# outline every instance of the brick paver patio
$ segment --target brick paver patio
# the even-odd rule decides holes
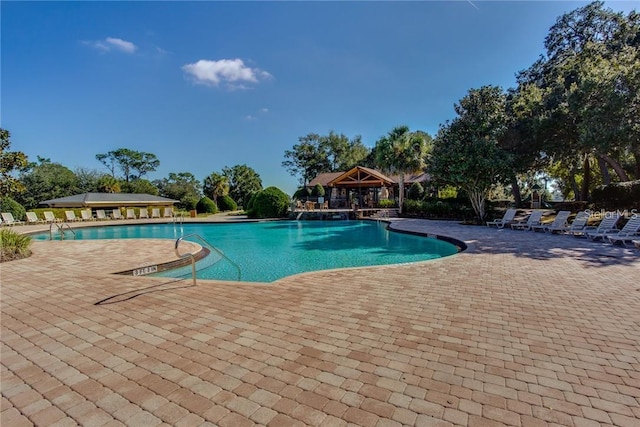
[[[173,258],[173,241],[35,241],[31,258],[1,264],[1,425],[174,426],[294,426],[358,426],[499,425],[640,426],[640,250],[549,234],[490,229],[436,221],[396,220],[392,227],[458,237],[469,245],[469,250],[446,259],[414,264],[309,273],[266,284],[201,281],[194,287],[187,281],[110,274]]]

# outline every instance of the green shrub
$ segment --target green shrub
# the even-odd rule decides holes
[[[280,218],[286,216],[289,206],[289,197],[279,189],[275,187],[269,187],[256,193],[255,197],[247,213],[249,217],[256,218]]]
[[[306,200],[311,194],[310,188],[305,187],[304,187],[297,189],[293,196],[294,199],[299,200]]]
[[[199,200],[196,196],[188,195],[183,198],[179,202],[176,207],[183,210],[188,211],[196,209],[196,206]]]
[[[600,186],[592,191],[592,200],[596,209],[602,209],[611,211],[629,209],[627,210],[640,209],[640,180],[616,183],[605,186]]]
[[[396,207],[396,204],[394,200],[386,199],[384,199],[379,201],[378,206],[381,208],[392,208]]]
[[[18,233],[12,229],[4,228],[0,230],[0,262],[4,262],[24,258],[31,255],[30,246],[32,240],[30,236]]]
[[[214,214],[218,212],[218,208],[214,201],[212,200],[208,197],[204,196],[198,202],[196,206],[196,209],[198,213],[203,213]]]
[[[234,211],[238,209],[237,204],[230,196],[226,195],[225,196],[219,197],[217,203],[218,201],[218,207],[220,211]]]
[[[415,200],[421,200],[424,196],[424,189],[422,185],[418,182],[414,182],[410,187],[408,191],[408,199]]]
[[[324,197],[325,193],[325,190],[323,186],[319,184],[316,184],[313,189],[312,191],[312,195],[316,197]]]
[[[26,218],[26,211],[24,207],[10,197],[4,197],[0,199],[0,212],[7,212],[11,213],[16,221],[25,220]]]

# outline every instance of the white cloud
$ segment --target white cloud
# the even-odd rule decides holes
[[[268,113],[269,111],[269,109],[267,108],[261,108],[260,111],[262,113]]]
[[[132,54],[137,50],[137,46],[133,43],[119,38],[107,37],[106,39],[102,40],[83,42],[85,44],[104,52],[108,52],[114,50],[120,51],[126,53]]]
[[[241,59],[223,59],[219,60],[200,60],[191,64],[187,64],[182,67],[183,71],[193,78],[196,83],[213,86],[217,86],[221,83],[225,83],[232,88],[244,88],[243,83],[256,83],[261,79],[265,79],[272,76],[267,72],[256,68],[251,68],[245,65]]]

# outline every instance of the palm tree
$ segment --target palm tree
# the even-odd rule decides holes
[[[404,197],[404,182],[405,174],[419,171],[425,168],[425,159],[427,152],[427,139],[430,139],[429,135],[420,131],[414,132],[410,132],[408,126],[397,126],[391,130],[388,134],[377,141],[374,149],[377,166],[391,174],[398,174],[400,179],[399,188],[399,212],[402,213],[402,209]]]
[[[210,176],[206,177],[204,181],[204,193],[212,196],[213,201],[217,204],[217,198],[222,197],[228,194],[230,187],[228,178],[224,175],[213,172]]]

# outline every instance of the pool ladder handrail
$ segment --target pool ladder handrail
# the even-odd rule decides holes
[[[173,215],[172,218],[172,222],[175,224],[183,224],[184,220],[184,214],[183,212],[179,212],[179,213]]]
[[[196,283],[195,253],[180,254],[179,250],[179,246],[182,241],[188,237],[193,237],[198,239],[226,260],[237,269],[238,273],[238,281],[242,280],[241,279],[241,271],[240,267],[222,252],[197,233],[194,233],[182,236],[176,240],[174,250],[176,255],[181,259],[189,257],[191,258],[192,272],[192,277],[194,287]]]
[[[66,222],[60,222],[62,223],[55,222],[51,222],[49,232],[50,240],[54,240],[53,237],[53,229],[54,225],[57,227],[60,234],[60,240],[64,240],[65,231],[64,230],[65,226],[73,234],[73,238],[75,241],[76,236],[75,232],[70,225]]]

